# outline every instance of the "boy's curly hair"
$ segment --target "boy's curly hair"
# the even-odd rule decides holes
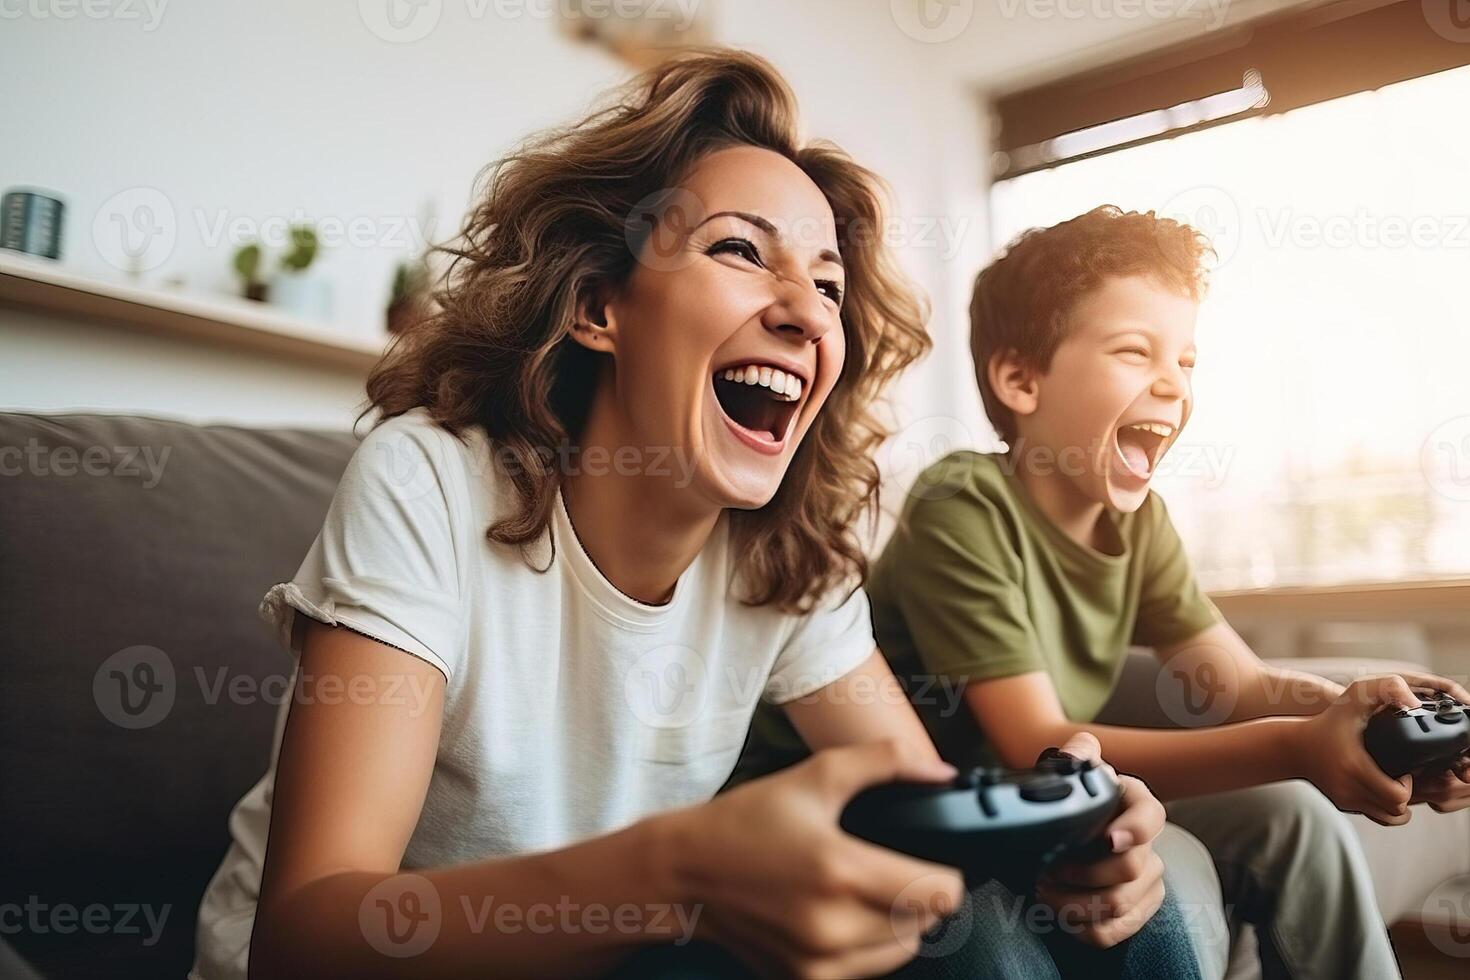
[[[971,346],[978,385],[987,416],[1003,440],[1013,445],[1017,434],[1015,415],[996,397],[988,378],[988,365],[995,354],[1012,350],[1035,369],[1046,371],[1056,350],[1068,333],[1070,315],[1078,300],[1110,277],[1149,275],[1165,286],[1198,301],[1206,289],[1207,257],[1214,253],[1207,237],[1189,225],[1149,212],[1128,212],[1106,204],[1055,226],[1027,230],[1013,240],[1001,256],[981,271],[975,282],[970,308]]]

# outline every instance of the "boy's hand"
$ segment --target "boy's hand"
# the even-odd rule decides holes
[[[1408,775],[1396,779],[1386,775],[1373,760],[1363,745],[1363,734],[1370,717],[1382,709],[1419,707],[1419,699],[1410,685],[1426,687],[1440,686],[1458,698],[1464,691],[1457,684],[1431,675],[1409,673],[1366,676],[1351,682],[1335,702],[1297,728],[1295,748],[1301,772],[1341,810],[1361,813],[1383,825],[1398,825],[1409,822],[1412,780]]]
[[[1438,812],[1450,812],[1470,807],[1470,758],[1463,757],[1450,768],[1432,772],[1420,771],[1412,776],[1412,792],[1411,803],[1427,803]]]
[[[840,812],[855,793],[869,786],[897,780],[942,782],[954,776],[954,768],[937,760],[909,759],[895,740],[824,749],[785,771],[744,784],[704,804],[669,814],[677,877],[685,883],[682,890],[702,911],[696,931],[749,961],[763,976],[868,976],[890,972],[914,957],[924,933],[961,906],[964,896],[963,878],[957,870],[903,855],[848,835],[837,825]]]
[[[1427,803],[1437,812],[1450,812],[1470,807],[1470,757],[1463,757],[1450,768],[1433,771],[1423,771],[1413,774],[1411,803]],[[1413,687],[1445,692],[1463,704],[1470,705],[1470,694],[1465,687],[1449,679],[1433,675],[1408,673],[1402,675]]]
[[[1122,809],[1105,830],[1112,854],[1088,863],[1063,863],[1052,866],[1037,884],[1036,898],[1056,912],[1060,923],[1082,941],[1098,948],[1108,948],[1136,933],[1156,912],[1164,899],[1163,863],[1151,845],[1165,823],[1165,810],[1142,781],[1130,776],[1119,776],[1123,797]],[[1101,763],[1099,743],[1093,735],[1078,732],[1062,746],[1063,753]]]

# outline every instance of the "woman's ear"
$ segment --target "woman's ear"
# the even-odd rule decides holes
[[[1039,373],[1014,350],[997,351],[990,359],[987,370],[990,387],[1000,401],[1016,416],[1026,416],[1036,411],[1039,399]]]
[[[610,293],[607,289],[593,287],[584,291],[576,307],[570,332],[574,340],[590,350],[606,353],[613,353],[616,342],[616,319]]]

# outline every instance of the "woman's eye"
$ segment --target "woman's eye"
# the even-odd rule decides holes
[[[838,283],[828,280],[820,280],[815,283],[819,290],[831,300],[836,305],[840,306],[842,301],[843,293],[842,287]]]
[[[759,252],[755,245],[747,239],[739,238],[728,238],[715,243],[707,251],[708,255],[727,254],[734,254],[753,264],[761,265],[761,258]]]

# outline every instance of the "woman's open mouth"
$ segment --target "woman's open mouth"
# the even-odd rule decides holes
[[[1152,421],[1125,424],[1115,431],[1115,453],[1127,472],[1141,481],[1146,481],[1151,478],[1159,461],[1177,432],[1177,428],[1169,423]]]
[[[766,364],[753,362],[726,367],[714,372],[713,383],[715,396],[727,423],[740,440],[759,452],[775,455],[783,449],[793,421],[797,415],[806,384],[800,376]]]

